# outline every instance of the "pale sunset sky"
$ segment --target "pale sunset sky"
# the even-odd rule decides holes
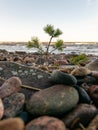
[[[97,41],[98,43],[98,0],[0,0],[0,41],[28,41],[30,40],[32,36],[37,36],[40,40],[41,41],[49,41],[49,36],[43,31],[43,27],[44,27],[48,24],[50,24],[54,26],[54,28],[58,28],[62,30],[63,33],[59,38],[64,40],[65,42],[68,41]]]

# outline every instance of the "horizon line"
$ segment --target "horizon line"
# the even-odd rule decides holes
[[[98,43],[98,41],[64,41],[64,43]],[[0,41],[0,43],[27,43],[29,41]],[[49,41],[43,41],[40,43],[47,43]],[[54,41],[50,43],[55,43],[55,41]]]

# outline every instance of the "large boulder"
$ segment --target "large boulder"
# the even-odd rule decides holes
[[[5,78],[3,79],[8,79],[13,76],[19,77],[21,80],[23,84],[31,86],[40,88],[44,88],[44,86],[43,86],[48,79],[50,78],[50,74],[39,69],[35,68],[22,65],[14,62],[4,61],[0,61],[0,77]]]
[[[36,92],[36,90],[32,88],[36,87],[35,88],[43,89],[51,86],[51,83],[49,82],[50,76],[50,74],[46,72],[36,68],[25,66],[14,62],[4,61],[0,61],[0,85],[1,85],[5,82],[2,79],[2,78],[6,80],[14,76],[14,77],[18,77],[22,82],[22,84],[26,86],[30,86],[29,88],[21,87],[21,91],[20,92],[24,93],[26,97],[26,99],[29,99],[32,94]]]

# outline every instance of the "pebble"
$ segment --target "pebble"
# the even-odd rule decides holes
[[[95,105],[98,107],[98,85],[92,85],[88,88],[88,92]]]
[[[62,72],[58,70],[54,70],[51,75],[51,81],[55,84],[59,84],[72,85],[76,85],[77,84],[77,80],[74,76],[67,73]]]
[[[66,125],[66,127],[73,129],[76,129],[74,128],[79,127],[79,123],[83,124],[83,126],[87,126],[94,117],[96,114],[97,110],[95,106],[93,105],[91,105],[83,103],[83,104],[76,105],[78,106],[75,108],[66,115],[65,116],[63,119],[63,120]]]
[[[98,59],[96,59],[92,61],[87,64],[86,66],[89,70],[94,71],[98,71]]]
[[[91,104],[92,102],[92,101],[89,94],[85,91],[85,89],[79,86],[77,86],[77,88],[79,95],[79,103],[84,103]]]
[[[91,73],[91,72],[88,68],[84,67],[78,67],[74,69],[71,71],[71,73],[72,75],[77,76],[85,76]]]
[[[14,117],[22,111],[25,101],[25,97],[23,93],[15,93],[3,99],[4,109],[4,118],[7,118]]]
[[[10,119],[5,119],[1,121],[0,122],[0,130],[24,130],[24,123],[22,119],[18,118],[8,118]]]
[[[87,130],[97,130],[98,128],[98,115],[96,115],[92,120],[89,125],[86,129]]]
[[[60,120],[60,119],[53,117],[46,116],[42,116],[40,117],[39,117],[33,120],[27,124],[25,130],[67,130],[65,125],[64,125],[63,121]]]
[[[4,112],[4,106],[1,98],[0,101],[0,119],[2,119]]]
[[[0,98],[3,98],[8,96],[14,93],[14,92],[18,92],[19,91],[21,87],[20,87],[22,84],[21,80],[17,77],[12,77],[8,79],[2,84],[2,86],[0,88]]]
[[[46,115],[57,116],[65,113],[73,108],[77,105],[79,98],[78,92],[77,91],[74,87],[62,85],[54,85],[49,88],[42,90],[38,92],[37,92],[31,96],[30,100],[26,103],[26,110],[32,114],[32,115],[37,116]]]

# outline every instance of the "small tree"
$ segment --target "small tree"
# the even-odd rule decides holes
[[[37,48],[40,53],[43,54],[47,54],[45,55],[49,54],[49,49],[51,43],[53,38],[60,36],[62,33],[62,31],[61,30],[57,28],[58,29],[54,29],[54,26],[50,25],[47,25],[43,28],[46,33],[49,34],[50,38],[50,39],[46,48],[46,52],[44,49],[43,51],[42,45],[39,41],[38,37],[33,37],[32,36],[31,41],[28,41],[27,46],[29,48],[33,48],[31,47]],[[57,40],[53,46],[53,50],[51,51],[50,52],[51,53],[56,50],[62,51],[63,49],[63,47],[64,41],[59,39],[60,40]]]
[[[62,33],[62,31],[61,30],[57,28],[58,29],[54,29],[54,26],[48,24],[48,26],[47,24],[44,28],[44,30],[50,37],[50,39],[47,46],[46,54],[48,54],[50,45],[53,38],[60,36]],[[58,48],[57,47],[57,49],[58,49]]]

